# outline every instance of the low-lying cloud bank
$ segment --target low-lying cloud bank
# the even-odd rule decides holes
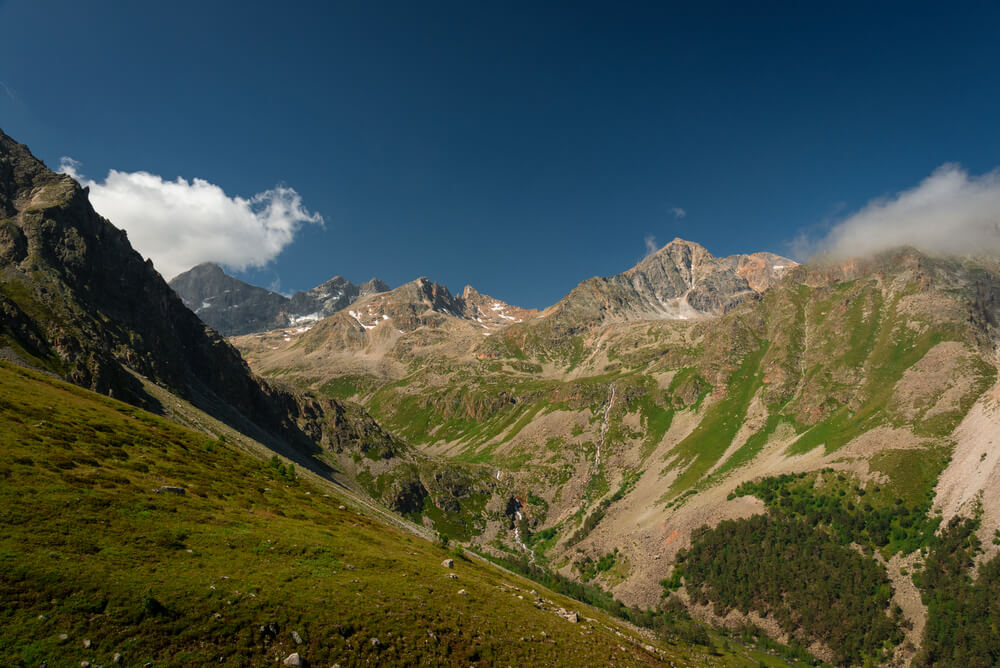
[[[73,177],[82,185],[90,188],[90,199],[95,209],[117,226],[126,230],[132,245],[145,257],[153,260],[155,267],[167,280],[199,263],[216,262],[238,270],[266,265],[287,246],[304,223],[324,224],[323,217],[306,209],[299,194],[290,187],[278,186],[247,199],[228,195],[218,186],[201,179],[167,181],[157,175],[142,171],[129,173],[111,170],[103,182],[90,180],[79,172],[79,163],[69,158],[62,158],[59,171]]]
[[[972,176],[958,164],[944,164],[917,186],[892,196],[874,200],[859,211],[834,226],[824,238],[814,241],[803,237],[792,243],[793,251],[801,260],[820,253],[834,258],[860,256],[902,246],[913,246],[933,254],[956,255],[1000,255],[1000,169],[980,176]]]

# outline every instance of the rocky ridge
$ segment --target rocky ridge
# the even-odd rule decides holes
[[[596,277],[584,281],[559,302],[545,311],[543,317],[563,321],[569,326],[590,327],[608,322],[667,319],[685,320],[720,315],[748,300],[757,298],[776,283],[787,271],[798,264],[792,260],[769,253],[758,253],[716,258],[699,244],[675,238],[658,251],[645,258],[631,269],[610,277]]]
[[[287,327],[308,325],[345,308],[361,297],[389,290],[388,286],[376,277],[358,286],[338,275],[322,284],[304,292],[297,292],[290,297],[249,284],[227,275],[216,263],[203,263],[173,278],[169,284],[189,308],[207,324],[226,337]]]
[[[141,377],[152,381],[257,440],[268,444],[306,465],[326,470],[315,456],[325,451],[372,450],[389,457],[404,446],[382,430],[363,409],[327,398],[309,398],[265,382],[253,375],[237,351],[193,314],[149,263],[130,247],[126,234],[92,210],[87,191],[68,176],[53,173],[27,149],[0,131],[0,325],[0,347],[23,362],[47,370],[78,385],[162,413],[161,403],[144,389]]]

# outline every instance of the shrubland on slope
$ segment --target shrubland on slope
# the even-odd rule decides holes
[[[1000,517],[997,487],[1000,427],[996,384],[1000,273],[996,259],[938,259],[909,248],[851,262],[802,265],[767,254],[717,259],[697,244],[676,240],[625,274],[587,280],[546,312],[486,328],[424,296],[391,291],[363,303],[375,326],[341,312],[301,334],[279,331],[235,339],[255,370],[318,394],[362,403],[384,427],[428,453],[484,468],[495,480],[471,540],[489,551],[545,565],[571,578],[598,583],[632,605],[656,605],[667,588],[703,618],[735,624],[751,621],[809,645],[820,655],[837,662],[929,660],[931,641],[924,638],[930,594],[918,573],[941,536],[940,524],[961,515],[976,523],[979,543],[992,555]],[[363,482],[377,495],[408,488],[410,512],[432,517],[441,510],[421,472],[395,470]],[[738,577],[725,564],[769,564]],[[412,315],[403,327],[393,323],[402,310]]]

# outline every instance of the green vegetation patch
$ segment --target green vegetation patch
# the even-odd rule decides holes
[[[981,550],[975,531],[979,526],[979,520],[956,517],[948,525],[928,555],[924,569],[914,575],[914,582],[921,588],[923,602],[928,607],[928,617],[920,652],[913,663],[920,666],[986,667],[1000,665],[1000,557],[995,557],[980,565],[974,581],[970,576],[974,569],[974,559]]]
[[[815,474],[788,474],[740,484],[732,496],[752,495],[760,498],[773,513],[794,520],[803,520],[807,525],[828,527],[836,541],[843,545],[853,542],[871,549],[879,549],[887,558],[898,551],[907,554],[931,543],[941,519],[929,515],[933,494],[926,482],[936,478],[944,462],[940,452],[931,451],[931,464],[926,464],[924,483],[910,492],[921,491],[923,497],[909,503],[890,489],[875,484],[863,489],[852,476],[829,469],[823,469],[823,483],[817,487]]]
[[[769,345],[764,341],[757,350],[747,355],[730,379],[725,396],[707,409],[704,417],[692,433],[679,443],[671,453],[677,455],[671,467],[683,469],[665,496],[666,501],[675,497],[695,484],[722,456],[731,444],[743,421],[752,398],[761,385],[763,375],[760,369],[760,363]]]
[[[827,402],[824,406],[829,417],[804,432],[788,449],[789,454],[802,454],[824,444],[826,452],[833,452],[867,431],[890,421],[886,410],[892,398],[895,386],[906,371],[923,358],[930,349],[943,341],[961,339],[961,333],[953,327],[928,327],[918,333],[907,326],[906,317],[897,313],[896,306],[902,295],[898,295],[880,319],[873,315],[874,323],[848,319],[851,328],[847,333],[852,339],[860,337],[858,345],[851,347],[846,356],[810,371],[812,376],[829,385]],[[851,390],[864,399],[856,410],[845,404],[839,404],[833,397],[837,389],[830,379],[834,366],[847,366],[847,360],[864,354],[865,381],[861,391]],[[873,329],[878,335],[872,341],[869,335]],[[859,361],[848,368],[863,364]]]
[[[837,663],[857,665],[869,660],[881,663],[890,656],[890,649],[903,640],[900,609],[889,611],[892,589],[884,567],[874,560],[838,543],[825,532],[795,518],[758,515],[749,518],[722,522],[714,529],[705,528],[693,534],[691,548],[677,554],[687,590],[693,601],[703,604],[715,603],[716,614],[724,615],[731,608],[747,614],[752,610],[774,618],[787,634],[819,639],[835,653]]]
[[[599,575],[612,569],[619,558],[619,551],[617,547],[612,551],[601,556],[596,560],[589,556],[585,556],[575,561],[572,568],[578,573],[582,582],[588,582]]]
[[[369,392],[375,388],[377,384],[377,380],[369,376],[343,376],[329,380],[318,388],[318,392],[326,396],[344,400]]]

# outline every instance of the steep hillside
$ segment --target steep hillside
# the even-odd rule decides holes
[[[0,526],[0,626],[0,661],[9,666],[66,665],[276,665],[297,653],[305,665],[427,664],[442,665],[702,665],[707,659],[724,666],[784,665],[763,652],[733,647],[700,631],[706,647],[680,641],[668,630],[661,640],[648,637],[600,612],[529,582],[387,526],[358,511],[361,507],[326,481],[296,469],[285,459],[257,460],[224,438],[210,438],[128,405],[0,361]],[[691,625],[682,619],[669,623],[681,630]]]
[[[304,464],[321,470],[326,466],[315,457],[322,454],[382,452],[383,457],[406,449],[383,430],[361,409],[328,399],[312,399],[262,382],[252,374],[239,353],[189,311],[150,264],[130,247],[125,233],[94,212],[83,189],[68,176],[53,174],[25,148],[0,132],[0,322],[0,347],[5,355],[48,370],[79,385],[157,411],[160,403],[143,388],[140,376],[155,382],[254,438],[260,440]]]
[[[928,618],[912,575],[922,549],[932,548],[940,521],[933,510],[937,480],[954,480],[952,454],[964,453],[964,471],[980,466],[978,495],[949,482],[948,512],[974,514],[976,498],[992,499],[987,483],[996,467],[995,446],[986,435],[1000,427],[988,390],[996,384],[1000,271],[996,260],[944,259],[905,249],[848,264],[785,267],[779,281],[753,279],[763,292],[712,288],[709,293],[746,297],[689,320],[665,318],[667,314],[609,309],[606,304],[636,304],[634,299],[581,301],[587,282],[542,316],[511,325],[475,342],[472,334],[417,328],[382,349],[359,352],[329,339],[307,349],[307,337],[253,349],[251,361],[256,368],[308,388],[361,401],[383,425],[430,454],[492,467],[497,483],[477,542],[489,549],[541,563],[577,580],[598,583],[632,604],[651,605],[660,599],[665,579],[694,613],[719,623],[758,622],[780,637],[797,639],[831,662],[912,661]],[[793,607],[780,610],[764,600],[743,600],[704,573],[718,573],[725,555],[702,551],[717,538],[699,527],[718,527],[736,541],[748,517],[764,513],[776,524],[748,525],[748,536],[804,530],[815,549],[829,550],[828,577],[847,597],[818,618],[802,607],[831,593],[796,589],[794,570],[773,594]],[[872,575],[847,595],[844,566],[856,558],[841,546],[857,545],[859,567]],[[986,504],[979,526],[980,538],[989,553],[1000,506]],[[629,292],[660,303],[688,284],[679,278],[676,285]],[[683,570],[679,559],[710,554],[708,570]],[[695,247],[675,242],[667,254],[692,252]],[[854,633],[867,625],[879,633]]]
[[[169,284],[189,308],[197,314],[204,322],[224,336],[232,336],[293,326],[303,326],[328,316],[348,306],[361,297],[389,290],[388,286],[377,278],[356,286],[339,275],[306,292],[298,292],[289,297],[244,282],[229,276],[216,264],[204,263],[173,278]]]

